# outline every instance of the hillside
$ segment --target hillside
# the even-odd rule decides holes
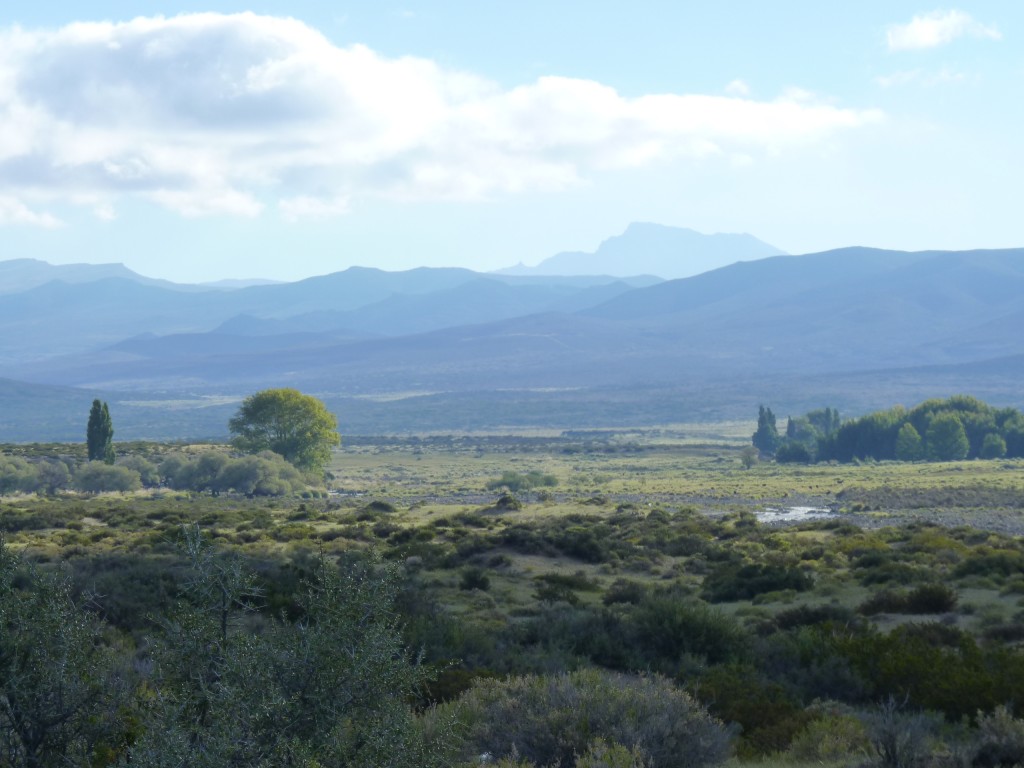
[[[1024,250],[914,253],[852,248],[801,256],[779,256],[735,264],[694,277],[657,283],[487,276],[456,270],[399,273],[353,270],[299,284],[259,287],[218,294],[185,294],[104,279],[90,288],[53,284],[9,297],[0,310],[9,359],[0,374],[19,380],[119,393],[122,401],[143,401],[149,424],[159,425],[164,401],[179,402],[209,430],[223,426],[205,418],[210,401],[229,402],[261,387],[289,385],[320,394],[363,429],[462,428],[515,424],[646,423],[687,418],[747,417],[762,399],[798,410],[830,403],[848,413],[965,390],[998,404],[1021,405],[1013,373],[1024,353],[1018,329],[1024,313]]]

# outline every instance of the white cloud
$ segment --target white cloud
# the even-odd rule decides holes
[[[726,85],[725,89],[725,93],[729,95],[745,97],[750,95],[751,91],[749,85],[741,79],[735,79]]]
[[[957,10],[946,10],[917,15],[908,23],[891,25],[886,32],[889,51],[916,50],[931,48],[947,44],[960,37],[967,36],[997,40],[1001,39],[1002,35],[996,27],[977,22],[967,13]]]
[[[117,214],[115,208],[108,202],[97,203],[93,208],[93,213],[99,220],[109,222],[117,219]]]
[[[16,198],[7,196],[0,196],[0,225],[17,224],[28,225],[46,228],[57,228],[63,226],[63,222],[49,213],[34,211]]]
[[[348,213],[350,209],[350,199],[345,197],[326,199],[309,196],[300,196],[279,201],[278,206],[282,216],[286,221],[295,222],[306,219],[322,219],[334,217]]]
[[[53,225],[45,214],[11,213],[10,201],[104,200],[110,209],[123,195],[148,199],[188,216],[223,215],[255,216],[273,206],[287,219],[343,215],[353,199],[366,196],[408,200],[469,200],[577,184],[602,169],[627,169],[675,159],[718,155],[742,165],[781,151],[794,151],[883,118],[879,111],[841,108],[795,90],[773,101],[752,100],[745,85],[736,80],[724,96],[667,93],[628,98],[603,83],[550,76],[508,90],[471,73],[449,70],[421,57],[388,58],[358,44],[341,49],[300,21],[254,15],[202,13],[171,18],[140,18],[124,23],[80,23],[53,30],[0,29],[0,192],[9,202],[3,219]]]

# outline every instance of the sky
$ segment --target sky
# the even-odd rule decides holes
[[[936,5],[898,0],[828,3],[812,0],[534,1],[237,1],[17,1],[0,4],[0,259],[35,258],[55,263],[120,262],[143,274],[187,283],[233,278],[299,279],[359,265],[394,270],[425,266],[459,266],[483,271],[542,260],[562,250],[592,250],[636,220],[706,232],[746,232],[793,254],[857,245],[909,250],[1021,247],[1024,239],[1019,187],[1024,153],[1024,3],[1011,0]]]

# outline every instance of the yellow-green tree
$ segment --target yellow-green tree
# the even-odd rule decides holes
[[[247,453],[257,453],[268,450],[278,454],[300,469],[321,472],[329,461],[331,448],[340,443],[336,418],[320,400],[291,388],[262,390],[246,398],[229,424],[233,446]]]

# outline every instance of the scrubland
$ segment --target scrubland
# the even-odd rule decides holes
[[[128,494],[11,496],[0,499],[0,527],[18,570],[63,578],[70,602],[103,626],[94,640],[136,670],[121,676],[134,735],[104,736],[102,765],[121,762],[160,720],[147,709],[146,698],[175,606],[203,607],[193,590],[198,566],[181,542],[190,531],[212,549],[209,562],[231,561],[249,576],[244,598],[226,612],[240,636],[267,640],[310,619],[309,588],[321,572],[379,574],[389,586],[373,606],[401,638],[414,674],[398,677],[410,729],[442,751],[402,759],[443,764],[694,766],[721,762],[842,765],[1011,764],[1024,758],[1024,724],[1011,710],[1024,692],[1024,460],[742,466],[749,424],[636,430],[350,439],[335,455],[328,487],[282,497],[215,496],[156,488]],[[813,507],[821,517],[766,525],[762,511]],[[30,455],[59,447],[10,446],[8,452]],[[25,576],[11,582],[15,595],[28,588]],[[186,735],[199,727],[175,720]]]

